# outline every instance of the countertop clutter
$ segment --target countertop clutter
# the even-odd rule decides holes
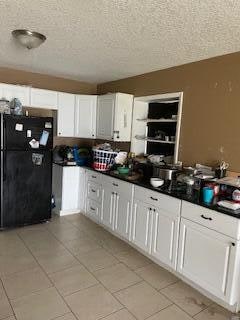
[[[129,176],[119,174],[116,170],[112,171],[108,171],[104,172],[98,171],[101,174],[125,181],[160,193],[165,194],[178,199],[182,200],[213,210],[220,212],[220,213],[235,217],[240,219],[240,209],[234,210],[222,207],[218,205],[218,202],[226,198],[223,196],[215,195],[210,203],[205,203],[202,198],[201,191],[196,190],[191,194],[187,194],[185,187],[176,183],[172,184],[171,188],[165,185],[157,188],[153,187],[150,183],[150,179],[142,177],[136,180],[127,177]],[[55,163],[55,164],[64,167],[69,167],[69,164],[63,163]],[[95,169],[89,166],[84,167],[89,170],[95,171]]]

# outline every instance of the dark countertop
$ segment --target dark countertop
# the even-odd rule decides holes
[[[177,190],[177,188],[172,188],[172,190],[169,190],[169,189],[165,187],[161,187],[157,188],[152,187],[149,181],[143,179],[139,180],[130,180],[125,177],[122,175],[117,174],[112,171],[104,172],[94,170],[92,167],[84,167],[84,168],[109,176],[128,182],[138,186],[153,190],[153,191],[157,192],[192,203],[203,207],[208,209],[217,211],[223,214],[224,214],[240,219],[240,209],[234,211],[229,209],[218,206],[217,203],[218,201],[223,200],[223,198],[216,196],[214,197],[212,202],[209,204],[204,203],[199,192],[195,192],[191,195],[187,195],[185,191],[181,190]],[[72,166],[56,163],[54,163],[61,166],[72,167]]]

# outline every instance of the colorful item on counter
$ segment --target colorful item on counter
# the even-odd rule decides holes
[[[239,189],[235,189],[232,194],[232,198],[235,202],[239,202],[240,204],[240,190]]]
[[[214,196],[214,190],[212,188],[208,187],[204,187],[202,193],[203,191],[203,202],[207,204],[210,204]]]

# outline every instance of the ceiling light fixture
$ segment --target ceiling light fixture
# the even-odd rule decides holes
[[[46,39],[46,36],[37,32],[22,29],[18,29],[13,31],[12,32],[13,37],[23,46],[29,49],[36,48],[42,44]]]

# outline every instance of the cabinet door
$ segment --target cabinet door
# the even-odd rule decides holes
[[[58,101],[58,92],[49,90],[33,88],[31,88],[30,92],[31,102],[30,100],[31,107],[35,107],[49,109],[57,109]]]
[[[179,247],[178,271],[186,277],[214,295],[226,301],[230,304],[236,303],[235,297],[232,291],[232,283],[234,270],[236,247],[236,245],[231,238],[217,232],[185,219],[182,219],[181,224]]]
[[[79,200],[79,204],[78,206],[80,210],[80,212],[84,212],[85,210],[85,201],[86,183],[86,174],[84,169],[80,168],[79,169]]]
[[[154,211],[153,234],[152,243],[152,255],[160,261],[169,266],[176,269],[176,251],[178,231],[178,222],[179,222],[178,218],[171,216],[171,214],[165,212],[159,208],[155,208]]]
[[[64,167],[63,170],[63,177],[62,198],[62,211],[70,212],[68,213],[74,212],[78,212],[79,210],[79,167]]]
[[[97,100],[97,130],[96,137],[99,139],[113,140],[113,135],[114,125],[113,121],[114,119],[115,99],[115,95],[102,95],[104,96],[99,96]]]
[[[16,85],[1,84],[1,89],[2,97],[3,97],[10,101],[15,98],[18,98],[24,107],[25,106],[29,106],[30,104],[30,89],[29,87]]]
[[[94,220],[98,222],[100,218],[101,206],[99,203],[91,199],[87,198],[86,211],[87,216],[88,216]]]
[[[129,238],[129,226],[130,220],[131,202],[131,198],[124,196],[124,194],[119,193],[115,195],[115,204],[114,225],[114,229],[118,234],[127,239]]]
[[[112,229],[113,227],[113,223],[115,207],[115,196],[111,189],[106,187],[103,189],[102,200],[102,205],[101,222],[106,226]]]
[[[93,95],[79,95],[76,97],[75,118],[75,135],[76,137],[87,138],[96,138],[96,109],[97,97]]]
[[[118,93],[116,95],[115,111],[114,118],[114,141],[130,142],[131,140],[132,117],[133,103],[133,96],[128,94]]]
[[[152,218],[152,211],[150,207],[146,204],[140,201],[136,200],[134,201],[133,212],[133,221],[132,240],[134,244],[135,244],[143,250],[149,252],[150,252],[151,246],[151,240]]]
[[[75,96],[74,94],[62,93],[59,92],[58,99],[58,111],[57,134],[58,136],[69,137],[74,137],[74,121],[75,101]]]

